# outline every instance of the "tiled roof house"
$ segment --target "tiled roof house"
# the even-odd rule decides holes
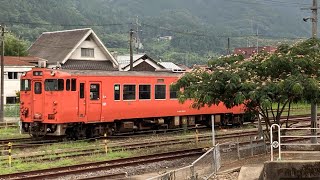
[[[171,62],[158,62],[151,58],[146,54],[134,54],[133,57],[133,70],[136,71],[164,71],[181,72],[185,70],[180,67]],[[116,57],[119,64],[120,70],[125,71],[129,71],[130,69],[130,56],[128,55],[121,55]]]
[[[35,56],[44,59],[47,63],[47,67],[51,68],[60,67],[63,69],[94,70],[103,70],[114,71],[118,70],[118,63],[91,28],[83,28],[85,29],[63,30],[65,31],[46,32],[42,33],[38,38],[31,46],[28,50],[30,56]]]
[[[16,93],[20,91],[20,76],[25,72],[30,70],[34,67],[37,66],[33,63],[29,63],[30,60],[30,62],[35,61],[37,62],[38,58],[34,57],[28,57],[8,56],[4,56],[4,104],[14,104],[18,102],[17,98]]]

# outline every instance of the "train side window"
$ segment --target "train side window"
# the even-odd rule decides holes
[[[100,84],[90,84],[90,100],[99,100],[100,98]]]
[[[37,94],[41,94],[42,92],[42,83],[40,82],[35,82],[34,85],[34,93]]]
[[[170,99],[177,99],[178,90],[175,86],[171,85],[170,86]]]
[[[151,96],[151,86],[149,85],[139,85],[139,99],[152,99],[150,98]]]
[[[70,79],[67,79],[66,82],[66,90],[69,91],[70,91]]]
[[[84,83],[80,83],[80,98],[83,99],[84,97],[84,93],[85,95],[84,90]]]
[[[155,99],[166,99],[166,85],[155,85]]]
[[[123,100],[135,100],[135,98],[136,86],[134,85],[124,85],[123,88]]]
[[[76,79],[71,79],[71,91],[76,91]]]
[[[114,87],[114,100],[120,100],[120,84],[115,84]]]

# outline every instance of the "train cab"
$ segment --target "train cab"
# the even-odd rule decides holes
[[[33,70],[25,73],[21,76],[20,98],[20,119],[22,123],[21,129],[22,133],[29,133],[33,135],[44,135],[48,134],[55,135],[59,135],[64,134],[65,128],[61,120],[63,115],[68,115],[67,108],[65,109],[60,105],[63,104],[66,106],[73,106],[78,103],[75,101],[71,101],[77,99],[76,84],[76,78],[68,78],[68,75],[62,72],[41,68],[34,68]],[[70,116],[70,120],[72,120],[72,116]],[[33,133],[38,131],[38,134]]]

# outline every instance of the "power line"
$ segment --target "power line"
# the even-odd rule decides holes
[[[76,26],[81,27],[89,27],[102,26],[100,27],[109,26],[119,26],[128,25],[132,25],[132,23],[116,23],[100,24],[63,24],[47,23],[37,23],[31,22],[15,21],[0,21],[0,23],[13,24],[18,24],[29,25],[46,26],[62,26],[66,27],[70,26],[72,27]]]
[[[227,38],[231,38],[229,37],[236,38],[252,37],[256,37],[256,34],[238,35],[209,35],[205,33],[201,33],[192,31],[184,31],[176,30],[164,27],[152,25],[144,23],[141,24],[144,25],[144,26],[156,29],[159,29],[175,33],[180,34],[193,36],[204,37],[210,37]],[[295,37],[281,36],[277,36],[267,35],[259,34],[260,37],[272,38],[276,38],[293,39],[309,39],[306,37]]]
[[[304,4],[296,2],[288,2],[272,0],[264,1],[258,1],[252,2],[240,0],[228,0],[228,2],[232,2],[244,4],[259,5],[282,5],[283,8],[283,5],[292,6],[290,5],[295,6],[301,6],[306,5],[308,4]]]

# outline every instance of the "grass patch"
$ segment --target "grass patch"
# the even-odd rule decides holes
[[[302,115],[311,114],[311,104],[305,103],[294,103],[296,104],[291,104],[291,108],[290,115]],[[289,108],[288,104],[285,108],[283,114],[282,112],[282,116],[286,116],[288,112],[288,106]],[[277,108],[277,104],[273,104],[272,107],[274,110],[275,112]],[[320,112],[320,108],[318,105],[317,111]],[[270,111],[269,114],[270,118],[272,115],[272,114]],[[282,107],[282,106],[283,105],[279,106]]]
[[[194,143],[175,145],[161,146],[150,148],[143,148],[132,150],[123,150],[115,151],[115,149],[109,148],[109,151],[107,155],[104,153],[97,153],[93,151],[90,156],[83,156],[71,158],[67,158],[63,157],[58,160],[48,161],[43,161],[35,159],[31,162],[25,162],[21,159],[14,158],[12,162],[12,167],[8,167],[7,160],[2,160],[0,164],[0,174],[5,174],[36,170],[41,169],[45,169],[64,166],[68,166],[78,164],[101,161],[131,157],[171,151],[184,149],[188,148],[192,148],[196,147],[195,142]],[[39,147],[40,148],[24,149],[19,150],[17,149],[13,149],[13,154],[23,154],[27,155],[31,152],[40,152],[47,155],[44,157],[49,157],[54,158],[63,155],[77,154],[77,152],[68,153],[63,151],[70,151],[78,149],[89,149],[95,146],[97,150],[104,150],[104,146],[100,145],[101,141],[95,142],[76,142],[60,143],[56,144]],[[210,146],[211,142],[209,141],[199,143],[199,146]],[[56,155],[52,153],[62,151]],[[180,136],[183,140],[185,136],[184,136]]]
[[[19,128],[13,127],[9,127],[7,128],[0,128],[0,137],[1,137],[0,139],[18,138],[27,137],[31,137],[27,134],[20,134],[20,132]]]
[[[129,157],[136,156],[136,153],[134,153],[126,151],[121,151],[119,152],[111,152],[107,154],[109,155],[102,154],[104,155],[98,154],[93,154],[90,156],[81,157],[75,158],[68,158],[60,159],[59,161],[45,162],[24,162],[20,160],[16,159],[17,160],[13,159],[12,166],[13,167],[8,167],[8,164],[1,164],[0,166],[0,170],[1,168],[0,174],[7,174],[20,172],[36,170],[43,169],[47,169],[51,168],[67,166],[79,164],[84,163],[94,162],[101,161],[116,159]]]

